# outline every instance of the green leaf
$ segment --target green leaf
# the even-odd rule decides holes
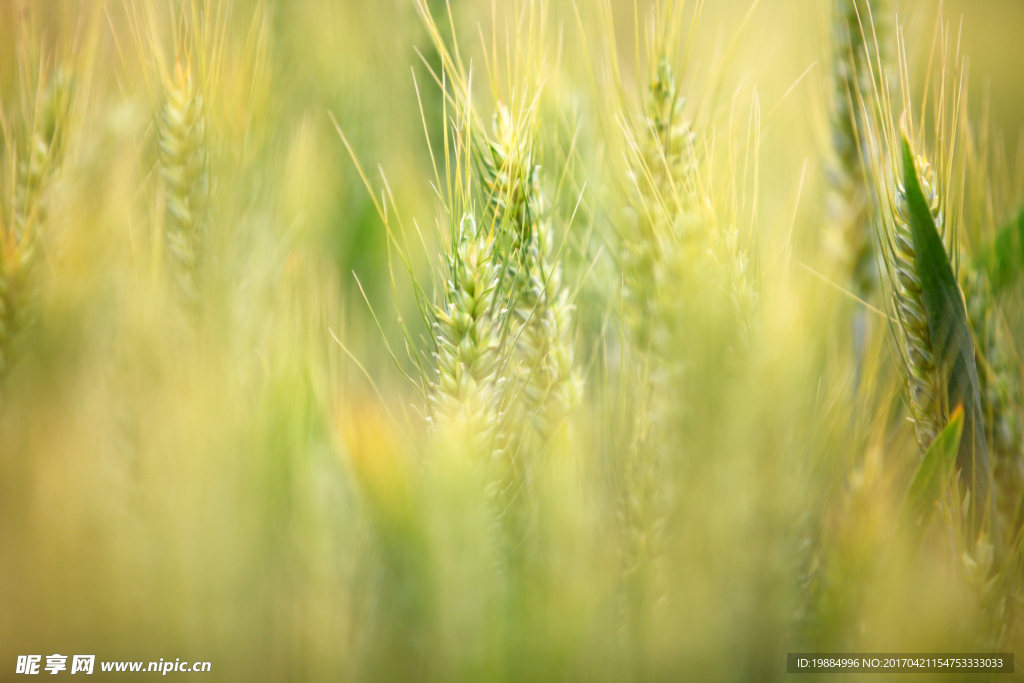
[[[997,295],[1015,283],[1024,268],[1024,205],[1017,216],[1000,228],[989,246],[981,251],[976,263],[986,271],[993,293]]]
[[[974,348],[963,298],[932,215],[919,183],[909,142],[904,135],[902,144],[905,187],[911,231],[934,359],[943,391],[939,399],[947,410],[957,406],[963,406],[963,437],[959,442],[957,466],[964,474],[971,493],[972,507],[969,526],[976,534],[989,509],[989,465]]]
[[[948,483],[952,475],[953,465],[960,445],[964,422],[962,408],[958,407],[945,427],[927,451],[912,480],[903,503],[905,516],[918,536],[927,528],[943,490],[944,485]]]

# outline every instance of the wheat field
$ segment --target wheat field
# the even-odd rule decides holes
[[[696,681],[847,680],[858,673],[787,674],[787,653],[1019,653],[1024,646],[1024,142],[1023,7],[1013,0],[492,0],[0,0],[0,680],[20,680],[32,655],[45,676],[51,656],[94,655],[100,678],[152,676],[148,662],[175,662],[170,675],[229,681]],[[1016,680],[1017,674],[927,673],[928,680]],[[209,672],[186,673],[176,662],[209,662]],[[144,661],[141,673],[105,664]]]

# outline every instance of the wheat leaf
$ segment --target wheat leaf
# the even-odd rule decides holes
[[[909,486],[903,505],[904,513],[918,537],[926,529],[942,493],[944,484],[948,482],[952,474],[952,468],[960,444],[964,424],[962,408],[958,407],[945,427],[925,454]]]
[[[928,204],[920,187],[909,142],[904,134],[902,143],[904,179],[908,212],[922,294],[935,361],[944,395],[939,398],[946,409],[962,405],[964,415],[963,436],[958,446],[957,465],[966,477],[972,500],[972,527],[976,532],[989,502],[988,491],[989,474],[988,455],[981,408],[979,383],[973,345],[964,301]]]

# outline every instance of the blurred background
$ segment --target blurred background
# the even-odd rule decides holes
[[[210,42],[223,54],[215,90],[206,98],[212,153],[208,299],[195,322],[184,319],[167,284],[157,164],[160,80],[148,55],[158,51],[173,65],[177,5],[155,2],[153,32],[145,26],[144,1],[0,0],[0,102],[9,130],[32,118],[32,96],[60,63],[77,79],[67,154],[46,198],[46,229],[37,249],[33,323],[14,339],[0,394],[0,680],[12,679],[17,654],[95,654],[99,660],[211,660],[213,680],[677,680],[681,671],[708,680],[781,680],[786,652],[805,647],[891,651],[960,644],[964,597],[917,564],[848,601],[871,606],[854,619],[847,604],[830,603],[816,637],[801,632],[800,551],[809,509],[850,487],[823,484],[821,470],[855,471],[877,489],[832,525],[877,523],[909,461],[877,452],[913,453],[913,435],[889,414],[899,402],[891,367],[873,390],[883,397],[851,443],[827,420],[862,405],[842,398],[852,372],[833,313],[850,300],[787,260],[819,266],[830,120],[831,1],[761,0],[753,10],[746,0],[706,2],[692,48],[693,72],[704,75],[741,29],[722,87],[735,97],[740,142],[755,103],[760,116],[759,171],[742,189],[757,196],[748,228],[756,237],[766,337],[743,387],[728,390],[717,453],[728,463],[686,509],[702,522],[699,538],[685,535],[663,569],[667,588],[641,647],[619,625],[623,609],[606,452],[613,446],[602,423],[610,291],[616,287],[600,191],[616,148],[606,140],[608,62],[618,61],[626,90],[640,91],[634,14],[643,17],[652,3],[610,0],[617,48],[610,54],[599,4],[551,0],[545,9],[551,146],[546,162],[572,179],[558,209],[564,219],[582,194],[583,213],[566,239],[567,280],[579,281],[576,346],[588,397],[574,419],[572,446],[549,466],[540,524],[528,543],[522,584],[507,580],[505,560],[482,556],[449,520],[442,489],[429,496],[408,443],[422,438],[421,399],[401,374],[409,371],[400,319],[418,344],[423,334],[412,283],[374,205],[382,201],[411,244],[408,269],[419,283],[430,284],[441,244],[429,146],[443,164],[444,126],[441,91],[430,74],[441,62],[411,0],[213,0]],[[1019,167],[1024,95],[1024,2],[947,0],[942,10],[969,61],[968,109]],[[432,13],[477,66],[494,25],[499,50],[523,3],[458,0],[431,0]],[[905,0],[897,6],[913,69],[924,71],[938,8],[933,0]],[[335,117],[370,181],[367,189],[329,114]],[[5,198],[17,176],[5,151]],[[565,160],[566,139],[580,137],[577,157]],[[886,368],[884,337],[874,352]]]

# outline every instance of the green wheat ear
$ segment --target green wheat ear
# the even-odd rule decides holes
[[[510,110],[504,103],[498,101],[492,123],[492,136],[479,135],[474,146],[474,154],[482,187],[493,215],[498,221],[507,220],[513,229],[504,241],[503,249],[510,254],[520,255],[524,244],[530,242],[532,226],[539,220],[545,208],[540,192],[540,166],[535,163],[532,134],[529,130],[519,130]]]
[[[930,447],[943,423],[940,400],[942,390],[931,339],[913,234],[911,228],[908,203],[906,197],[905,180],[896,184],[892,260],[897,277],[893,282],[893,297],[899,320],[908,362],[908,393],[918,442],[923,453]],[[922,179],[921,185],[931,219],[938,229],[942,230],[942,218],[933,170],[924,158],[916,160],[917,171]]]
[[[1024,426],[1020,406],[1020,384],[1016,377],[1010,349],[1012,342],[1000,323],[1000,309],[984,268],[968,267],[964,272],[962,285],[968,317],[975,341],[981,403],[986,435],[992,461],[993,478],[996,484],[994,495],[1001,518],[1010,528],[1016,528],[1017,498],[1024,475],[1020,469],[1024,448]]]
[[[635,347],[642,350],[650,344],[652,329],[658,318],[656,289],[652,275],[664,260],[662,241],[671,230],[681,208],[688,212],[693,201],[695,165],[692,148],[695,136],[683,112],[685,100],[680,93],[671,67],[664,55],[659,60],[647,92],[646,110],[638,141],[633,146],[637,162],[630,172],[639,189],[639,202],[643,206],[636,212],[639,218],[635,229],[624,235],[621,256],[626,302],[625,311],[626,321],[633,334]]]
[[[430,391],[431,420],[438,430],[463,444],[469,453],[489,457],[500,451],[501,393],[505,383],[499,371],[502,365],[501,338],[496,302],[499,295],[500,263],[496,257],[494,238],[480,228],[470,212],[461,218],[455,244],[448,257],[448,276],[443,283],[443,302],[434,308],[432,331],[436,349],[437,378]]]
[[[34,316],[35,289],[33,276],[42,228],[46,221],[46,194],[63,161],[75,87],[74,80],[62,69],[58,69],[48,80],[35,107],[32,120],[24,123],[23,130],[18,132],[11,159],[15,169],[12,225],[0,227],[0,338],[0,375],[10,366],[12,341],[19,332],[30,325]]]
[[[50,77],[42,94],[34,120],[18,160],[15,203],[15,223],[17,239],[32,232],[33,225],[43,222],[41,199],[52,177],[56,172],[63,158],[65,130],[70,111],[74,83],[62,68]]]
[[[872,197],[861,161],[861,153],[867,142],[867,130],[857,104],[859,92],[868,95],[873,91],[872,76],[873,69],[888,62],[888,33],[886,29],[884,1],[877,0],[869,6],[864,0],[836,0],[834,7],[832,99],[831,128],[834,157],[827,167],[829,185],[828,204],[829,223],[825,236],[825,247],[840,267],[844,278],[849,278],[860,296],[870,295],[877,283],[874,246],[872,239],[871,209]]]
[[[922,451],[928,450],[955,406],[962,406],[964,413],[963,434],[957,456],[957,465],[966,480],[971,493],[971,528],[977,533],[988,513],[990,472],[981,405],[980,386],[965,304],[939,231],[944,219],[942,206],[932,171],[923,158],[915,157],[905,134],[902,140],[903,179],[897,186],[892,212],[894,229],[889,249],[890,267],[894,272],[893,295],[905,352],[909,401]]]
[[[634,348],[644,357],[649,347],[654,353],[660,367],[654,375],[672,375],[672,367],[688,365],[684,340],[721,333],[723,347],[730,350],[725,360],[734,361],[749,344],[756,317],[757,296],[746,250],[741,246],[737,226],[720,219],[710,199],[713,192],[708,178],[703,178],[694,145],[695,135],[683,112],[684,99],[664,54],[657,61],[646,96],[643,126],[629,146],[633,154],[629,173],[636,190],[632,209],[638,220],[624,236],[622,261],[625,285],[626,321],[632,331]],[[681,376],[665,380],[676,388],[688,382]],[[697,313],[708,316],[703,322],[693,317]]]
[[[515,363],[521,371],[520,394],[525,408],[525,417],[543,437],[549,436],[578,405],[582,391],[582,382],[574,366],[573,309],[569,288],[563,282],[562,264],[554,251],[552,216],[541,182],[541,166],[535,162],[535,132],[530,120],[520,127],[506,106],[498,102],[490,139],[478,138],[476,153],[482,190],[488,198],[496,225],[507,226],[501,257],[507,265],[504,285],[512,307],[511,336],[515,343]]]
[[[161,173],[167,185],[167,240],[169,250],[174,259],[173,272],[181,295],[189,305],[195,305],[199,298],[196,282],[196,274],[203,237],[203,211],[208,189],[208,174],[209,158],[206,146],[206,126],[203,98],[190,64],[175,63],[172,78],[165,83],[165,104],[160,120]]]
[[[672,202],[676,191],[692,190],[692,185],[686,181],[696,170],[694,159],[690,153],[695,137],[684,114],[685,99],[678,91],[678,86],[668,59],[663,56],[659,60],[650,88],[646,120],[647,134],[643,139],[645,144],[644,157],[650,166],[653,189],[663,201]]]

